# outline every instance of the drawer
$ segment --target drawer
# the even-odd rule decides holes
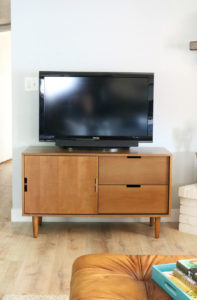
[[[125,185],[99,185],[99,213],[126,214],[168,214],[168,185],[144,185],[137,187],[128,187]]]
[[[99,184],[168,184],[169,176],[169,157],[154,157],[140,156],[136,157],[128,156],[123,157],[99,157]]]

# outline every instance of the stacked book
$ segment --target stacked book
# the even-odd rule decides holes
[[[197,184],[193,184],[191,185],[183,186],[179,188],[180,206],[179,227],[179,231],[183,232],[197,235]]]
[[[169,272],[164,272],[164,275],[183,290],[187,295],[191,297],[191,299],[197,299],[197,258],[193,259],[185,260],[178,260],[176,264],[176,268]]]

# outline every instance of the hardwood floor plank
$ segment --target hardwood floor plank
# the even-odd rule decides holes
[[[7,162],[0,164],[0,222],[6,222],[11,220],[10,215],[11,215],[12,199],[12,161],[7,161]]]
[[[4,293],[29,294],[60,294],[64,293],[68,294],[70,281],[71,271],[73,262],[78,256],[91,253],[111,253],[134,254],[157,254],[180,255],[197,255],[197,237],[192,235],[182,233],[177,230],[177,224],[171,223],[162,223],[161,230],[161,235],[159,239],[155,239],[153,230],[148,223],[53,223],[43,223],[38,239],[32,238],[32,229],[30,223],[18,223],[12,224],[8,222],[0,224],[0,298]]]

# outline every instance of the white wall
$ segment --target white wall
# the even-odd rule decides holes
[[[11,97],[11,46],[10,42],[11,38],[10,36],[10,32],[0,32],[0,163],[11,158],[12,156],[12,130],[11,132],[12,124],[12,118]]]
[[[24,92],[24,76],[38,76],[38,70],[66,70],[89,71],[155,72],[154,137],[154,146],[164,146],[174,153],[173,176],[173,207],[178,207],[177,186],[195,181],[195,158],[194,151],[197,151],[197,51],[189,52],[189,41],[197,39],[197,0],[191,0],[91,0],[41,0],[13,0],[12,5],[12,67],[13,89],[13,147],[14,157],[13,180],[13,208],[21,208],[21,153],[27,146],[39,144],[38,139],[38,92]]]

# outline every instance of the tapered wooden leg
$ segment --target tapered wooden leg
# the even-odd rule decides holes
[[[154,217],[150,217],[150,226],[153,226],[154,224]]]
[[[43,217],[39,216],[39,220],[38,220],[40,227],[42,224],[42,218]]]
[[[159,238],[160,232],[160,217],[156,217],[155,220],[155,238]]]
[[[38,231],[39,217],[38,216],[34,216],[32,217],[33,229],[33,234],[34,238],[37,238],[38,236]]]

